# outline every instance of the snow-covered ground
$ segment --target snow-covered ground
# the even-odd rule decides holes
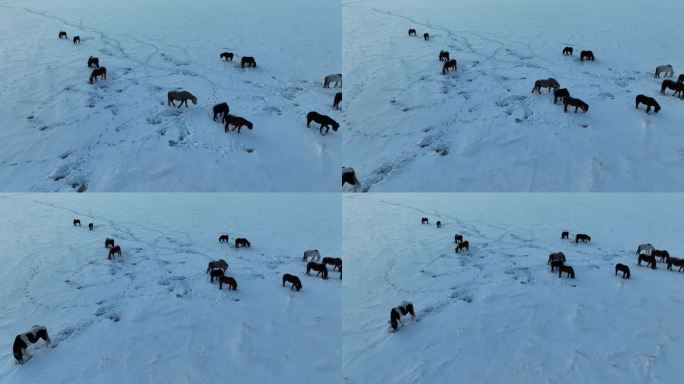
[[[119,1],[88,3],[76,0],[12,0],[0,2],[2,96],[1,109],[3,139],[0,148],[0,190],[14,191],[338,191],[342,130],[322,137],[315,128],[306,129],[306,113],[312,110],[338,118],[331,106],[336,89],[322,89],[323,76],[341,72],[341,2],[332,0],[257,1],[181,0]],[[254,130],[225,134],[222,125],[211,120],[212,105],[227,101],[232,113],[254,122]],[[198,104],[178,109],[166,106],[167,91],[183,88],[198,97]],[[108,69],[107,80],[88,85],[90,70],[85,63],[92,54]],[[255,56],[257,69],[240,69],[241,56]],[[237,54],[233,62],[220,61],[219,54],[225,50]],[[58,40],[58,31],[66,31],[70,40]],[[79,34],[82,44],[74,46],[70,38]]]
[[[489,194],[431,195],[417,194],[362,194],[343,197],[343,232],[342,245],[346,268],[343,290],[343,372],[348,383],[681,383],[681,358],[684,354],[681,320],[684,316],[681,288],[684,283],[684,273],[669,271],[659,262],[657,270],[637,266],[635,251],[638,243],[649,242],[677,257],[684,255],[681,229],[684,225],[684,196],[663,194]],[[405,300],[413,301],[418,317],[393,334],[388,323],[391,308]],[[576,272],[576,279],[558,278],[545,263],[550,252],[563,251]],[[593,241],[579,245],[559,238],[562,229],[589,234]],[[469,252],[454,254],[454,233],[460,233],[472,244]],[[630,266],[632,277],[628,281],[614,275],[614,265],[619,262]],[[429,217],[430,225],[420,225],[420,218]],[[444,223],[440,230],[433,224],[437,219]]]
[[[346,128],[343,140],[343,164],[355,168],[365,190],[384,191],[684,191],[684,143],[682,136],[684,101],[659,94],[661,79],[652,78],[656,65],[672,64],[676,75],[684,72],[684,36],[676,22],[668,21],[668,15],[684,14],[684,1],[664,0],[651,7],[639,1],[602,0],[544,1],[461,0],[457,1],[343,0],[343,65],[346,78]],[[549,93],[530,94],[535,80],[553,77],[574,96],[590,104],[589,113],[563,113],[561,104],[554,105]],[[663,108],[658,115],[633,108],[636,94],[654,96]],[[458,71],[443,77],[437,53],[446,49],[458,62]],[[596,62],[579,62],[579,50],[594,50]],[[575,47],[574,57],[562,56],[561,51],[567,45]],[[417,28],[418,37],[408,37],[408,28]],[[430,32],[430,42],[423,41],[422,33]]]
[[[0,341],[0,383],[284,383],[336,383],[341,376],[340,356],[341,334],[341,284],[337,271],[327,280],[305,275],[305,266],[301,259],[304,249],[318,248],[324,256],[340,256],[340,196],[329,194],[114,194],[0,195],[0,282]],[[15,336],[37,324],[46,325],[56,347],[48,350],[40,343],[28,350],[34,356],[23,366],[15,363],[10,349]],[[205,273],[208,260],[223,258],[229,263],[228,275],[237,278],[238,291],[218,290]],[[249,238],[252,248],[237,250],[216,240],[221,233]],[[123,256],[113,261],[107,260],[103,240],[111,236],[123,249]],[[299,274],[304,288],[299,292],[280,286],[282,273]],[[84,227],[72,227],[73,218],[80,218]],[[96,224],[93,233],[87,230],[88,221]]]

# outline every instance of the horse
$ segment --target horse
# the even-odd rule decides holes
[[[669,257],[667,263],[667,268],[668,270],[672,270],[672,266],[679,266],[679,271],[681,272],[684,268],[684,259],[677,258],[673,257]]]
[[[236,238],[235,241],[235,248],[246,247],[251,247],[251,243],[245,238]]]
[[[464,249],[469,251],[469,241],[463,241],[459,243],[458,243],[455,249],[455,252],[458,253]]]
[[[437,221],[436,224],[437,228],[441,228],[441,221]]]
[[[560,267],[564,265],[564,261],[562,260],[553,260],[555,261],[551,261],[550,266],[551,264],[551,272],[554,272],[554,269],[560,269]]]
[[[343,187],[346,182],[354,187],[360,186],[360,182],[356,176],[355,171],[353,168],[349,167],[343,167],[342,170],[342,185]]]
[[[592,51],[588,50],[589,51],[581,51],[580,58],[581,61],[586,61],[584,60],[591,61],[595,61],[595,57]]]
[[[106,248],[113,248],[115,245],[114,239],[108,238],[106,238],[104,244]]]
[[[544,79],[536,80],[533,87],[532,94],[536,91],[541,94],[541,88],[549,88],[549,92],[553,87],[554,91],[561,87],[560,86],[557,80],[553,78],[547,78],[549,79]]]
[[[26,349],[31,345],[36,343],[41,339],[45,340],[46,344],[48,347],[51,343],[46,327],[35,325],[30,331],[22,333],[16,336],[13,346],[13,355],[17,362],[21,364],[25,362],[25,357],[31,357],[26,353]]]
[[[237,282],[235,278],[228,276],[220,276],[218,277],[219,285],[219,289],[222,290],[222,286],[223,284],[227,284],[228,286],[228,290],[236,290],[237,288]]]
[[[450,68],[453,68],[454,71],[457,71],[457,61],[454,59],[450,59],[443,64],[442,73],[444,75],[445,75],[449,72]]]
[[[95,69],[93,69],[89,78],[89,83],[92,84],[96,81],[98,77],[102,77],[104,79],[108,78],[107,77],[107,71],[105,67],[99,67]]]
[[[565,262],[566,260],[564,253],[560,252],[557,252],[549,254],[547,264],[548,265],[554,261],[560,261]]]
[[[220,235],[218,241],[221,242],[228,242],[229,240],[229,235],[223,234],[224,235]]]
[[[409,29],[408,31],[408,35],[411,36],[416,36],[416,30],[414,29]]]
[[[317,271],[317,275],[315,276],[320,276],[322,272],[323,275],[322,278],[327,280],[328,276],[328,271],[325,265],[322,263],[320,264],[312,261],[307,263],[306,274],[308,275],[311,270]]]
[[[653,250],[651,254],[652,255],[655,257],[659,257],[660,258],[660,262],[666,262],[666,260],[670,258],[669,252],[666,250]]]
[[[81,222],[80,219],[74,219],[73,222],[73,226],[81,226]]]
[[[619,263],[618,262],[615,266],[615,275],[617,275],[618,271],[621,271],[623,274],[622,278],[625,279],[629,279],[630,277],[631,276],[629,267],[627,265]]]
[[[331,83],[335,82],[334,83],[333,88],[342,87],[342,74],[331,74],[326,76],[325,75],[324,81],[323,88],[329,88]]]
[[[636,252],[637,255],[644,251],[645,254],[649,255],[656,249],[649,243],[642,243],[644,244],[639,244],[637,249]]]
[[[563,55],[573,55],[573,48],[568,46],[567,46],[562,50]]]
[[[108,255],[108,259],[112,259],[116,256],[120,256],[123,254],[119,245],[116,245],[111,248],[110,249]]]
[[[427,41],[430,39],[429,32],[428,34],[427,32],[423,34],[424,40]]]
[[[427,217],[422,217],[421,220],[421,224],[429,224],[429,221]]]
[[[342,259],[340,258],[324,257],[322,261],[323,266],[324,265],[328,265],[329,264],[333,266],[333,271],[337,270],[338,268],[341,272],[342,263]]]
[[[577,234],[575,238],[576,243],[583,242],[589,242],[591,241],[591,237],[585,234]]]
[[[292,283],[291,289],[295,289],[298,291],[302,289],[302,284],[300,280],[297,276],[289,274],[283,274],[282,279],[282,286],[284,287],[285,283],[287,282]]]
[[[448,62],[450,59],[449,55],[450,56],[448,51],[446,51],[440,50],[439,55],[439,61],[443,61]]]
[[[454,236],[455,241],[453,242],[458,243],[463,242],[463,236],[459,234],[455,234],[455,238]]]
[[[322,259],[321,258],[319,251],[316,249],[312,249],[314,250],[308,250],[304,251],[304,252],[302,260],[304,262],[308,261],[309,258],[311,258],[311,261],[318,260]]]
[[[221,269],[215,269],[210,271],[210,283],[214,283],[213,282],[215,278],[220,281],[220,278],[226,273]]]
[[[63,39],[68,39],[67,34],[65,31],[60,31],[58,36],[60,39],[65,38]]]
[[[334,120],[328,116],[320,114],[314,111],[310,111],[306,116],[307,120],[307,127],[310,127],[310,123],[313,121],[321,125],[319,131],[322,136],[324,134],[323,129],[325,126],[326,132],[325,130],[326,135],[329,131],[330,127],[332,127],[333,131],[337,131],[339,128],[339,124]]]
[[[561,239],[569,239],[569,232],[567,231],[563,231],[561,235]]]
[[[668,89],[674,90],[673,96],[675,96],[679,93],[680,94],[680,98],[684,97],[684,83],[682,83],[676,82],[672,80],[666,79],[667,80],[663,80],[661,87],[661,94],[665,94],[665,90]]]
[[[563,101],[570,96],[569,92],[567,88],[561,88],[563,89],[558,89],[554,90],[554,104],[556,104],[559,98]]]
[[[93,231],[94,227],[94,224],[93,223],[89,223],[88,226],[89,230],[92,231]]]
[[[222,52],[220,55],[220,59],[224,59],[226,61],[230,61],[232,62],[234,55],[232,52]]]
[[[340,109],[339,106],[342,100],[342,92],[337,92],[334,97],[333,106],[334,109]]]
[[[242,117],[226,114],[223,119],[224,119],[224,132],[227,133],[229,132],[229,126],[233,124],[233,130],[237,130],[238,135],[240,132],[242,127],[245,126],[252,131],[253,127],[253,123]]]
[[[638,259],[638,265],[641,266],[641,262],[644,261],[647,263],[647,266],[650,265],[652,269],[656,269],[656,259],[654,255],[639,254]]]
[[[663,65],[657,66],[654,74],[654,78],[659,78],[660,74],[664,74],[665,77],[673,77],[674,72],[672,66],[668,64],[669,65]]]
[[[249,69],[249,67],[254,68],[256,67],[256,62],[254,58],[254,57],[249,56],[245,56],[241,58],[241,68],[245,68],[246,65]]]
[[[221,121],[224,121],[226,116],[229,114],[229,109],[230,111],[229,105],[225,102],[221,103],[220,103],[213,106],[213,121],[216,121],[217,117],[221,115]]]
[[[567,112],[568,108],[569,105],[575,107],[575,113],[577,113],[578,109],[582,109],[586,114],[588,112],[589,108],[588,104],[583,101],[579,99],[568,96],[564,98],[563,102],[564,106],[564,112]]]
[[[76,44],[80,44],[80,36],[74,36],[72,41],[74,45]]]
[[[91,56],[90,56],[87,63],[87,67],[90,68],[92,67],[99,68],[99,58]]]
[[[176,106],[173,100],[180,100],[178,107],[179,109],[184,103],[187,108],[188,104],[187,102],[189,98],[195,106],[197,103],[197,98],[188,91],[182,90],[184,91],[169,91],[167,94],[167,106],[170,105]]]
[[[575,278],[575,275],[573,267],[564,265],[560,265],[562,266],[559,266],[559,278],[562,277],[562,273],[564,272],[567,274],[568,278]]]
[[[400,318],[403,316],[410,315],[412,319],[415,319],[415,315],[413,303],[405,301],[398,306],[392,308],[390,316],[390,321],[392,328],[396,331],[398,328],[399,324],[404,325]]]
[[[649,113],[652,107],[654,108],[654,112],[657,113],[661,110],[660,106],[654,98],[648,97],[642,94],[638,94],[635,99],[636,105],[636,109],[640,108],[639,107],[639,104],[643,104],[647,106],[646,112]]]
[[[678,77],[678,78],[677,82],[680,83],[684,83],[684,74],[680,74]]]
[[[223,259],[218,259],[220,260],[213,260],[209,262],[208,263],[208,267],[206,273],[208,273],[213,270],[219,269],[225,272],[228,268],[229,267],[227,262]]]

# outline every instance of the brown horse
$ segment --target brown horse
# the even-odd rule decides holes
[[[220,281],[220,278],[225,274],[224,270],[220,269],[214,269],[210,271],[210,283],[213,283],[214,279],[216,279]]]
[[[92,67],[99,68],[99,58],[91,56],[90,56],[87,63],[87,65],[90,69]]]
[[[325,128],[326,135],[329,131],[330,127],[332,127],[333,131],[337,131],[339,128],[339,124],[334,120],[328,116],[320,114],[314,111],[312,111],[307,114],[307,127],[309,127],[312,121],[316,123],[320,124],[319,134],[323,135],[323,128]]]
[[[532,94],[536,91],[541,94],[541,88],[548,88],[550,92],[551,89],[557,90],[556,89],[560,88],[560,85],[556,79],[552,78],[547,78],[549,79],[544,79],[536,80],[533,87]]]
[[[680,93],[680,98],[684,97],[684,83],[682,83],[676,82],[672,80],[666,79],[667,80],[663,80],[661,87],[661,94],[665,94],[666,89],[669,89],[674,90],[673,97]]]
[[[107,71],[105,67],[99,67],[95,69],[93,69],[89,78],[89,83],[92,84],[96,81],[98,77],[102,77],[104,79],[108,78],[107,77]]]
[[[237,288],[237,282],[234,277],[226,276],[219,276],[218,280],[219,282],[219,289],[222,290],[222,286],[223,284],[227,284],[228,286],[228,290],[236,290]]]
[[[640,104],[643,104],[647,106],[646,112],[649,113],[652,107],[654,108],[654,112],[657,113],[661,110],[660,106],[654,98],[648,97],[642,94],[638,94],[635,99],[636,105],[636,109],[638,109]]]
[[[670,258],[669,252],[666,250],[653,250],[651,253],[651,255],[655,256],[660,258],[660,262],[664,262],[669,258]]]
[[[191,100],[194,105],[198,104],[197,103],[197,99],[194,95],[187,91],[169,91],[167,94],[167,105],[171,105],[176,106],[173,100],[179,100],[180,104],[178,106],[179,109],[184,103],[187,108],[188,106],[187,100]]]
[[[249,56],[245,56],[241,58],[241,67],[244,68],[245,68],[245,66],[249,68],[255,68],[256,66],[256,62],[254,58],[254,57]]]
[[[223,259],[218,259],[220,260],[213,260],[209,262],[208,263],[208,267],[206,273],[208,273],[212,271],[212,270],[219,269],[223,271],[225,274],[225,272],[228,268],[229,267],[227,262]]]
[[[300,280],[297,276],[289,274],[283,274],[282,279],[282,286],[284,287],[285,283],[287,282],[292,283],[291,289],[295,289],[298,291],[302,289],[302,284]]]
[[[560,267],[564,265],[564,261],[562,260],[554,260],[550,262],[551,268],[551,272],[554,272],[555,269],[560,269]]]
[[[220,103],[213,106],[213,121],[216,121],[217,117],[221,116],[221,121],[225,122],[225,118],[229,113],[229,109],[230,111],[229,105],[225,102],[221,103]]]
[[[581,61],[594,61],[595,59],[595,57],[592,51],[581,51],[580,58]]]
[[[458,253],[464,250],[468,250],[469,252],[469,241],[463,241],[459,243],[458,243],[455,249],[455,252]]]
[[[556,253],[551,253],[548,257],[547,265],[553,262],[554,261],[560,261],[565,262],[566,260],[564,253],[560,252],[554,252]]]
[[[114,239],[108,238],[106,238],[104,244],[106,248],[113,248],[115,246],[115,242]]]
[[[618,262],[615,266],[615,275],[617,275],[618,271],[621,271],[623,274],[623,279],[629,279],[630,277],[631,276],[629,267],[627,265],[619,263]]]
[[[588,104],[579,99],[570,97],[569,96],[564,98],[563,102],[564,106],[564,112],[567,112],[568,108],[569,105],[575,107],[575,113],[577,113],[578,109],[582,109],[585,113],[588,112],[589,108]]]
[[[226,61],[232,61],[234,56],[235,55],[231,52],[223,52],[220,54],[220,58],[225,60]]]
[[[312,261],[307,263],[306,274],[308,275],[309,273],[312,269],[317,272],[317,276],[321,276],[319,275],[323,274],[322,278],[327,280],[328,276],[328,271],[326,266],[322,263],[320,264]]]
[[[667,263],[667,269],[669,270],[673,270],[672,268],[673,264],[675,266],[679,266],[679,271],[681,272],[684,268],[684,259],[677,258],[673,257],[669,257]]]
[[[325,265],[332,265],[333,267],[333,271],[337,270],[338,268],[341,272],[342,264],[342,259],[340,258],[324,257],[322,260],[322,264]]]
[[[558,89],[554,90],[554,104],[556,104],[558,99],[560,98],[563,103],[566,98],[570,97],[570,94],[567,88],[561,88],[563,89]]]
[[[564,56],[565,55],[573,55],[573,48],[571,47],[565,47],[562,52]]]
[[[238,135],[240,132],[242,127],[245,126],[252,131],[253,127],[253,123],[249,121],[242,117],[231,115],[224,115],[224,132],[229,133],[229,126],[233,124],[233,130],[237,130]]]
[[[655,256],[651,255],[641,254],[638,257],[638,265],[641,266],[641,262],[643,261],[647,263],[647,267],[648,266],[650,265],[652,269],[656,269],[656,260]]]
[[[446,75],[449,71],[452,67],[454,71],[457,71],[457,61],[454,59],[450,59],[443,64],[442,73],[444,75]]]
[[[337,92],[334,97],[333,106],[334,109],[340,109],[339,106],[342,100],[342,92]]]
[[[123,254],[119,245],[114,245],[109,251],[108,255],[108,259],[112,259],[116,256],[120,256]]]
[[[575,275],[573,267],[564,265],[560,265],[562,266],[559,266],[559,278],[562,277],[562,273],[564,272],[567,274],[568,278],[575,278]]]

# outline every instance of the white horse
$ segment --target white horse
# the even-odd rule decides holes
[[[319,261],[321,258],[319,251],[316,249],[312,249],[314,250],[306,250],[304,253],[302,261],[307,262],[309,257],[311,257],[311,261]]]
[[[335,82],[334,87],[342,87],[342,74],[333,74],[326,76],[324,79],[324,83],[323,87],[325,88],[329,88],[330,83]]]
[[[659,78],[661,73],[663,73],[665,77],[673,77],[674,71],[673,72],[673,67],[670,65],[661,65],[656,68],[654,76],[655,78]]]
[[[636,249],[636,254],[640,254],[643,250],[645,254],[649,255],[656,249],[649,243],[645,243],[643,244],[639,244],[637,250]]]

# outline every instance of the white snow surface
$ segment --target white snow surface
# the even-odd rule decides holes
[[[680,324],[684,314],[681,295],[684,273],[669,270],[660,262],[655,270],[637,265],[635,251],[639,243],[649,242],[675,256],[683,257],[684,200],[681,195],[653,194],[462,194],[458,195],[392,194],[362,194],[343,197],[343,252],[347,259],[343,295],[343,372],[348,383],[681,383],[680,363],[684,348]],[[392,333],[388,323],[391,308],[406,300],[414,303],[417,319],[405,318],[405,326]],[[563,251],[576,274],[576,279],[560,278],[546,264],[549,253]],[[562,230],[590,234],[592,242],[579,244],[559,238]],[[470,250],[458,255],[454,251],[454,233],[461,233],[470,243]],[[632,277],[627,280],[613,274],[617,262],[629,265]],[[431,225],[420,225],[421,217],[428,217]],[[444,223],[440,230],[434,224],[437,219]]]
[[[667,21],[667,14],[684,14],[684,1],[664,0],[651,7],[640,1],[603,0],[551,1],[455,0],[343,0],[343,63],[346,80],[346,128],[343,140],[343,164],[355,168],[364,190],[396,192],[495,191],[684,191],[684,143],[682,136],[684,101],[660,93],[661,79],[652,78],[657,65],[672,64],[676,75],[684,73],[684,36],[676,22]],[[589,113],[564,112],[548,93],[530,94],[535,80],[553,77],[574,96],[590,104]],[[657,115],[634,109],[637,93],[655,97],[663,109]],[[458,71],[442,76],[438,53],[446,49],[458,63]],[[596,62],[579,62],[580,50],[593,50]],[[576,49],[573,57],[560,54],[565,45]],[[408,37],[408,28],[416,28],[418,37]],[[425,31],[431,34],[428,43],[421,37]]]
[[[0,383],[198,383],[221,382],[246,383],[339,383],[341,332],[341,284],[338,272],[331,272],[328,280],[306,275],[302,255],[305,249],[318,248],[324,256],[340,256],[340,197],[332,194],[277,194],[86,194],[28,194],[0,196],[1,291],[0,336]],[[46,326],[55,346],[47,349],[42,341],[28,349],[33,358],[22,365],[15,363],[11,350],[14,337],[37,324]],[[229,263],[227,275],[237,278],[237,291],[219,290],[217,282],[210,284],[206,269],[208,260],[223,258]],[[304,286],[300,293],[280,285],[283,272],[299,275]],[[110,262],[103,241],[110,236],[122,247],[123,255]],[[251,241],[251,248],[235,250],[232,240],[242,235]],[[231,244],[218,243],[219,234],[230,234]],[[72,227],[73,218],[80,218],[84,227]],[[95,231],[88,231],[87,222],[95,223]]]
[[[341,150],[341,130],[322,137],[315,128],[306,129],[306,115],[311,109],[338,119],[338,112],[332,109],[333,95],[339,90],[322,88],[323,77],[341,71],[341,12],[339,0],[255,1],[181,0],[128,0],[91,3],[75,0],[13,0],[0,2],[0,33],[3,37],[0,55],[3,100],[0,105],[3,135],[0,153],[0,190],[9,191],[304,191],[338,191]],[[227,101],[232,113],[254,122],[254,130],[224,133],[222,124],[212,121],[212,106]],[[166,105],[167,91],[185,89],[198,97],[198,104],[178,109]],[[90,55],[98,57],[101,65],[107,68],[107,79],[91,85],[87,82],[91,70],[85,66]],[[255,56],[257,69],[240,69],[241,56]],[[218,55],[225,50],[237,54],[233,62],[223,62]],[[69,40],[58,39],[58,31],[67,31]],[[72,45],[72,36],[80,35],[81,45]]]

